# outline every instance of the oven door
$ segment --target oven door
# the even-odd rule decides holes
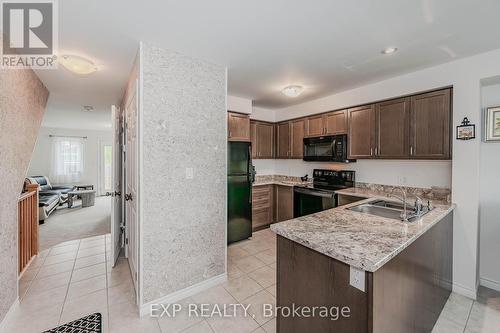
[[[334,192],[298,187],[294,187],[294,218],[310,214],[337,207],[337,196]]]

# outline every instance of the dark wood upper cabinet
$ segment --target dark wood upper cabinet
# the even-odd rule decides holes
[[[256,158],[262,159],[266,158],[268,159],[274,157],[274,126],[272,123],[260,122],[255,122],[256,148]]]
[[[332,112],[325,114],[323,118],[324,122],[325,132],[326,135],[334,135],[343,134],[347,133],[348,129],[347,125],[348,123],[347,114],[347,110],[338,111]]]
[[[250,141],[250,120],[248,115],[232,112],[228,112],[228,141]]]
[[[325,115],[321,114],[320,115],[310,116],[306,118],[306,136],[308,137],[312,137],[324,135],[325,130],[324,123],[324,116]]]
[[[415,159],[450,159],[451,157],[451,95],[451,89],[437,91],[418,95],[411,97],[410,130],[410,158]]]
[[[300,119],[294,120],[290,122],[290,158],[303,159],[303,140],[305,133],[305,119]]]
[[[374,105],[367,105],[354,108],[348,110],[349,117],[348,124],[348,139],[349,150],[348,157],[351,159],[362,159],[373,158],[375,157],[374,152],[375,120],[375,112]]]
[[[375,104],[375,149],[374,154],[377,158],[396,159],[409,159],[409,134],[410,98],[401,98]]]
[[[287,120],[286,122],[281,122],[276,125],[276,155],[275,153],[276,158],[289,158],[290,154],[290,124]]]
[[[251,143],[252,157],[253,159],[257,158],[257,141],[256,126],[256,122],[252,121],[250,121],[250,139]]]

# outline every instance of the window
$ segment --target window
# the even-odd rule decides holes
[[[51,174],[51,179],[56,183],[75,183],[81,181],[84,170],[84,138],[54,137],[53,140],[53,150]]]

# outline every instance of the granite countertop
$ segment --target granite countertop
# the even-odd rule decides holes
[[[388,199],[386,194],[370,190],[353,188],[339,191],[336,193],[358,196],[368,198],[351,204],[271,225],[271,229],[277,234],[330,257],[365,271],[374,272],[402,251],[454,209],[455,204],[447,204],[433,203],[434,209],[417,221],[409,223],[352,211],[347,208],[363,203],[372,201],[378,198]]]
[[[292,186],[290,187],[297,186],[305,186],[312,185],[312,178],[308,181],[303,181],[298,177],[289,176],[275,175],[263,176],[257,176],[253,186],[273,185]]]

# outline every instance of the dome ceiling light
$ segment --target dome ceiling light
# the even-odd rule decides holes
[[[294,98],[298,96],[303,92],[304,88],[303,86],[297,85],[291,85],[282,89],[282,93],[286,96],[289,97]]]
[[[95,72],[99,69],[92,61],[83,57],[75,55],[62,55],[59,59],[59,63],[63,65],[67,69],[72,72],[79,75],[87,75]]]

